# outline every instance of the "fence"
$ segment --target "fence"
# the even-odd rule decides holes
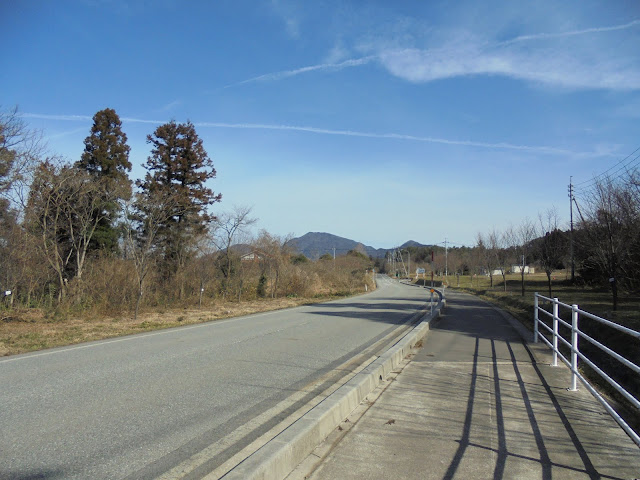
[[[587,389],[604,407],[608,412],[633,440],[640,447],[640,437],[582,375],[578,370],[579,359],[591,368],[607,382],[636,408],[640,410],[640,402],[630,393],[584,355],[579,349],[579,338],[583,338],[609,355],[636,373],[640,374],[640,367],[596,340],[579,329],[579,322],[580,316],[584,316],[636,338],[640,340],[640,333],[585,311],[579,309],[577,305],[570,305],[559,302],[557,298],[547,298],[535,292],[534,301],[534,342],[541,340],[549,346],[553,352],[552,366],[557,366],[559,357],[570,369],[572,375],[570,391],[576,391],[578,378]],[[559,329],[561,325],[571,330],[571,342],[567,341],[560,333]],[[571,310],[571,325],[560,317],[560,309]],[[570,348],[570,359],[566,358],[558,348],[559,342]],[[540,306],[540,300],[550,303],[552,307],[551,313]],[[544,321],[540,320],[540,313],[552,320],[552,326],[547,325]],[[539,331],[540,326],[551,335],[551,341]]]

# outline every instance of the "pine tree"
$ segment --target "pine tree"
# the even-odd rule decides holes
[[[80,160],[76,166],[88,172],[96,179],[104,183],[104,188],[113,201],[105,203],[105,210],[101,212],[96,212],[96,217],[100,216],[101,220],[96,230],[92,243],[91,250],[102,250],[117,253],[119,234],[116,224],[117,200],[128,200],[131,196],[131,181],[128,176],[131,166],[129,159],[130,148],[127,144],[127,137],[121,128],[121,121],[115,110],[107,108],[96,113],[93,118],[94,122],[89,135],[84,142],[85,148]]]
[[[207,224],[214,219],[207,211],[208,206],[220,201],[221,197],[206,186],[207,180],[216,178],[216,171],[191,121],[181,125],[172,121],[158,127],[152,135],[147,135],[147,143],[152,145],[151,156],[148,157],[145,167],[147,171],[144,181],[136,182],[143,195],[151,197],[163,192],[165,196],[171,196],[174,200],[171,213],[158,232],[157,242],[162,251],[169,274],[175,273],[185,262],[194,241],[198,236],[206,232]]]

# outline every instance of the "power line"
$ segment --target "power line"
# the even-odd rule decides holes
[[[598,181],[587,187],[575,190],[574,188],[576,194],[581,197],[586,198],[599,194],[602,187],[602,183],[604,180]],[[610,177],[607,181],[612,184],[616,183],[620,180],[626,177],[630,174],[632,169],[631,168],[626,171],[621,173],[615,177]],[[640,162],[639,160],[638,164],[640,167]],[[640,156],[638,156],[638,161],[640,158]]]
[[[603,178],[615,176],[619,178],[627,172],[634,162],[638,163],[640,158],[640,154],[636,155],[640,150],[640,146],[631,153],[617,163],[601,173],[588,180],[574,184],[574,188],[583,189],[589,188],[597,184]],[[613,169],[614,171],[609,174]]]
[[[636,165],[640,167],[640,153],[624,166],[624,169],[620,168],[616,170],[617,176],[610,176],[600,179],[594,178],[590,184],[583,187],[576,188],[574,187],[576,194],[582,197],[587,197],[598,193],[601,184],[605,179],[612,183],[615,183],[619,180],[629,175],[631,171],[635,169]]]

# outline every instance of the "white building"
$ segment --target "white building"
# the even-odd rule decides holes
[[[522,265],[512,265],[511,269],[511,273],[522,273]],[[524,273],[527,274],[531,274],[535,273],[535,271],[534,267],[526,266],[524,266]]]

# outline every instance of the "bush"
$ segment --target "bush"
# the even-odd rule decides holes
[[[266,274],[262,273],[258,281],[257,289],[256,290],[258,297],[263,298],[266,296],[266,291],[267,279]]]

